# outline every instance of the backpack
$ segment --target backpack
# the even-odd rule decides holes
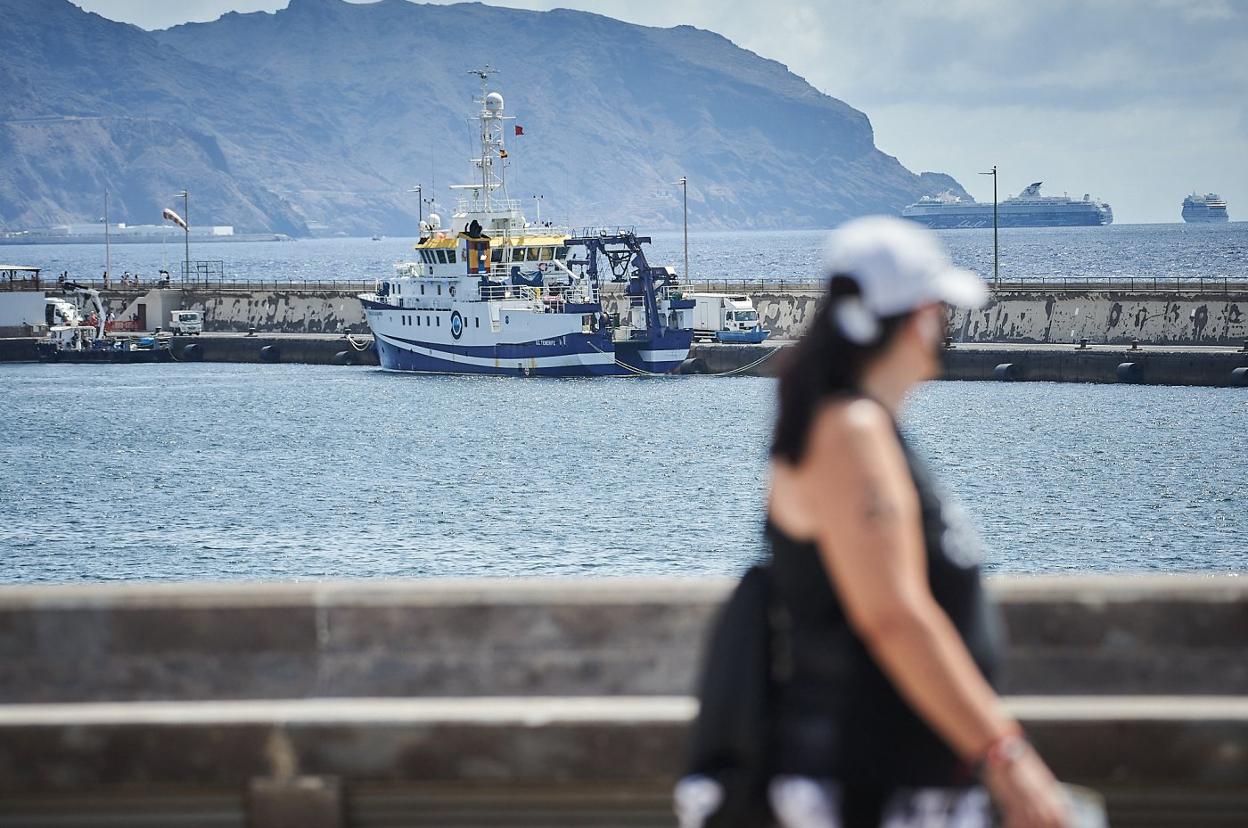
[[[771,570],[765,565],[755,565],[744,574],[713,624],[706,644],[697,695],[701,706],[691,729],[687,774],[680,785],[701,785],[707,789],[706,779],[718,786],[718,794],[702,800],[709,814],[701,824],[705,828],[764,828],[775,824],[768,797],[768,786],[773,769],[774,744],[771,712],[775,701],[776,675],[783,648],[776,634],[783,631],[787,616],[775,599]],[[686,819],[681,823],[697,825],[696,819]]]

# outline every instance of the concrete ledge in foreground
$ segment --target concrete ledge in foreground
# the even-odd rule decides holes
[[[0,587],[0,703],[346,697],[684,695],[692,689],[705,628],[732,585],[729,579],[656,578],[652,579],[515,579],[372,581],[264,584],[157,584]],[[1011,694],[1248,694],[1248,579],[1231,576],[1128,576],[992,577],[989,587],[1000,603],[1012,641],[1003,686]]]
[[[333,825],[377,824],[362,816],[386,801],[393,824],[432,825],[424,802],[438,799],[441,824],[479,824],[483,803],[491,825],[672,825],[665,803],[684,756],[685,730],[695,708],[690,698],[579,698],[379,699],[42,705],[0,707],[0,824],[39,811],[73,813],[77,803],[121,807],[141,793],[149,804],[186,798],[240,815],[254,812],[256,780],[279,791],[317,780],[345,793],[356,814],[342,813]],[[1009,700],[1039,749],[1064,780],[1087,785],[1106,794],[1113,825],[1232,825],[1248,806],[1248,702],[1241,698],[1031,698]],[[586,823],[591,812],[612,817]]]

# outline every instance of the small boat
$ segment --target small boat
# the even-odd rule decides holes
[[[47,336],[36,343],[36,349],[39,359],[46,362],[89,363],[151,363],[173,361],[172,336],[117,337],[106,335],[106,311],[97,290],[68,281],[63,287],[66,291],[85,298],[94,305],[94,315],[83,321],[76,305],[64,300],[55,300],[49,303],[48,319],[62,322],[49,327]]]

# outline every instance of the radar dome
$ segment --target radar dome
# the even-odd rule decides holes
[[[501,94],[495,92],[491,92],[485,96],[485,103],[486,109],[492,112],[502,111],[504,106],[504,100]]]
[[[441,224],[440,216],[435,213],[430,213],[427,219],[427,222],[431,230],[436,230],[440,228]]]

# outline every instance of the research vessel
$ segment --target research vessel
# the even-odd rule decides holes
[[[1185,198],[1182,205],[1182,217],[1186,223],[1222,223],[1230,221],[1226,201],[1213,192],[1201,195],[1194,192]]]
[[[480,145],[472,183],[452,186],[459,196],[449,227],[434,213],[422,222],[414,260],[397,264],[392,276],[378,280],[374,292],[359,294],[382,368],[397,371],[535,376],[644,375],[669,373],[687,359],[692,337],[693,300],[684,296],[674,269],[649,265],[643,248],[651,240],[629,228],[596,228],[573,231],[525,219],[517,200],[507,197],[504,134],[507,120],[502,94],[487,89],[490,68],[474,72],[483,84],[476,121]]]
[[[1110,205],[1085,194],[1080,201],[1066,196],[1043,196],[1040,191],[1043,182],[1034,182],[1016,196],[1004,200],[997,205],[998,227],[1023,227],[1088,226],[1107,225],[1113,222],[1113,214]],[[935,229],[983,228],[993,226],[994,204],[965,199],[948,192],[933,196],[926,196],[903,209],[902,216]]]

